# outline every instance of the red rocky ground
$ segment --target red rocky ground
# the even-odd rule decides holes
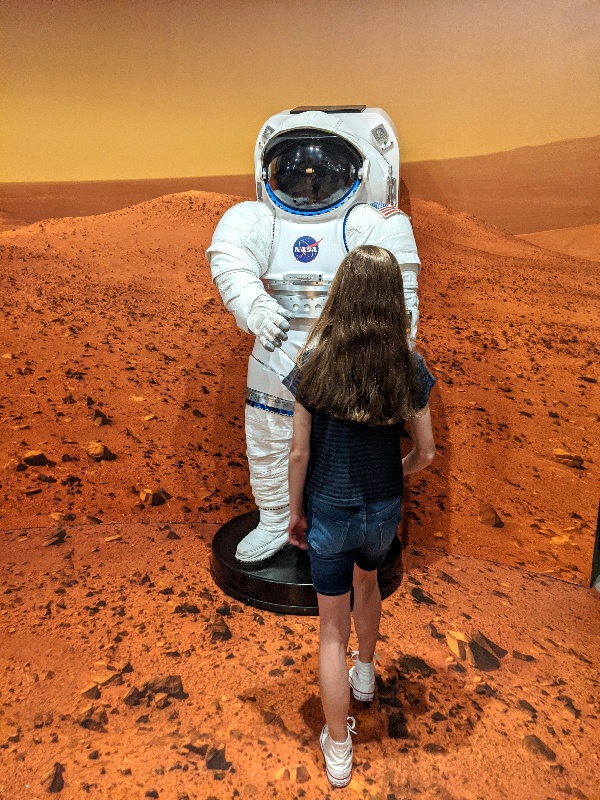
[[[211,283],[203,253],[219,217],[235,198],[188,191],[101,216],[52,220],[0,235],[4,326],[1,332],[0,446],[2,567],[0,683],[0,796],[8,800],[40,799],[53,790],[65,798],[203,800],[241,797],[484,800],[600,798],[596,745],[600,732],[598,594],[583,587],[589,580],[597,499],[598,467],[591,449],[597,423],[597,334],[595,264],[555,255],[435,204],[413,201],[413,221],[422,258],[420,346],[439,381],[431,398],[439,453],[433,468],[411,480],[404,529],[406,574],[401,589],[384,603],[378,691],[371,706],[351,709],[358,719],[354,781],[347,790],[332,792],[324,779],[317,741],[322,722],[316,679],[317,620],[258,612],[226,598],[213,584],[208,570],[210,543],[218,524],[251,507],[242,429],[245,364],[252,339],[236,329]]]
[[[236,328],[210,280],[204,253],[217,220],[235,197],[187,191],[100,216],[51,220],[0,235],[4,317],[1,345],[3,384],[0,395],[1,527],[106,521],[151,520],[221,522],[251,507],[243,432],[243,399],[246,363],[253,339]],[[412,482],[411,538],[420,545],[477,555],[583,583],[589,579],[597,505],[599,471],[591,450],[598,428],[598,343],[596,265],[547,252],[470,217],[428,202],[414,201],[411,213],[422,259],[420,347],[439,380],[432,399],[439,455],[433,468]]]
[[[348,790],[330,790],[324,776],[317,738],[323,723],[316,682],[318,619],[264,613],[229,600],[213,584],[208,573],[209,549],[215,526],[200,524],[130,524],[70,527],[63,544],[44,547],[48,529],[4,533],[0,717],[0,796],[6,800],[41,800],[48,795],[55,763],[63,783],[61,798],[196,800],[244,798],[398,800],[550,800],[599,797],[597,741],[600,735],[600,650],[597,633],[600,598],[596,591],[468,557],[407,548],[403,588],[384,602],[376,698],[370,705],[354,702],[350,712],[357,718],[354,779]]]

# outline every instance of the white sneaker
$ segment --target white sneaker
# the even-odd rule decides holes
[[[320,744],[324,757],[327,777],[331,785],[335,787],[345,787],[350,783],[352,775],[352,759],[353,749],[350,733],[355,734],[355,719],[348,716],[347,737],[344,742],[335,742],[330,735],[326,724],[323,729],[320,738]]]
[[[375,685],[375,680],[374,661],[366,665],[358,659],[358,651],[352,652],[352,658],[354,665],[349,671],[349,679],[354,698],[360,701],[368,702],[373,701]]]
[[[236,550],[236,560],[245,563],[258,563],[266,560],[286,545],[288,541],[289,507],[273,510],[260,508],[260,520],[258,526],[243,538],[239,543]]]

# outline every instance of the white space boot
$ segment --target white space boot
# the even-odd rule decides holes
[[[257,527],[243,538],[238,545],[236,552],[236,559],[243,563],[259,563],[269,558],[286,545],[288,541],[289,505],[276,509],[260,509],[260,521]]]

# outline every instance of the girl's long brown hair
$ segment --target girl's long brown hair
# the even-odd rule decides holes
[[[355,248],[343,260],[335,276],[321,316],[312,329],[299,359],[301,365],[297,401],[312,410],[323,410],[340,419],[375,425],[393,424],[416,415],[418,392],[414,367],[407,339],[407,320],[401,270],[395,256],[384,248],[368,245]],[[310,350],[310,357],[303,362],[303,355]]]

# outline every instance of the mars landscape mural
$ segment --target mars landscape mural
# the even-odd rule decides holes
[[[0,797],[15,800],[58,794],[66,798],[331,798],[316,742],[322,723],[316,679],[318,619],[260,613],[222,595],[208,571],[211,539],[220,524],[253,507],[242,432],[246,360],[254,340],[237,329],[212,283],[204,254],[217,221],[229,206],[253,195],[250,155],[260,124],[272,112],[293,104],[348,101],[348,71],[353,69],[352,99],[386,108],[397,122],[404,150],[402,207],[411,217],[421,258],[419,347],[438,380],[431,399],[438,455],[430,469],[409,480],[403,538],[405,575],[401,588],[384,603],[377,697],[368,707],[351,709],[358,719],[354,779],[339,797],[441,800],[595,798],[600,796],[595,742],[600,734],[598,592],[590,586],[598,515],[598,302],[600,138],[594,112],[595,3],[564,3],[377,3],[359,37],[360,5],[343,16],[340,2],[303,6],[304,19],[315,18],[313,52],[326,53],[334,28],[345,45],[324,86],[315,86],[296,57],[283,83],[257,66],[249,40],[267,36],[275,59],[288,57],[298,26],[291,4],[262,3],[262,16],[236,1],[218,10],[204,3],[79,3],[6,3],[8,96],[13,100],[1,174],[0,525],[2,544],[0,735]],[[390,74],[356,68],[347,53],[360,47],[390,66]]]

